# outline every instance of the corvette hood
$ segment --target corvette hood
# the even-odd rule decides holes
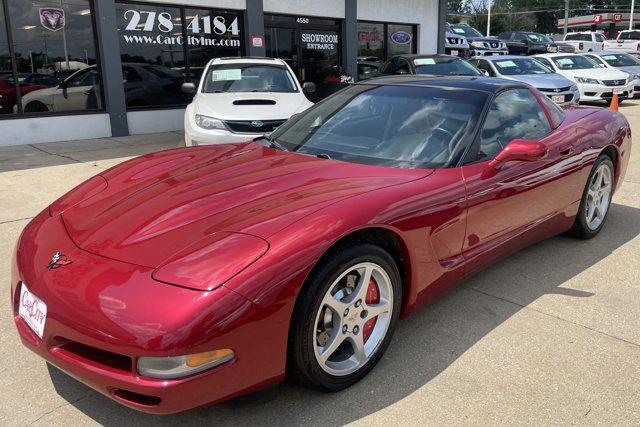
[[[195,104],[195,113],[226,120],[275,120],[288,119],[294,114],[302,112],[312,105],[302,93],[280,93],[272,92],[266,93],[252,92],[250,93],[216,93],[198,94]]]
[[[176,253],[216,233],[227,231],[251,234],[265,239],[290,224],[330,204],[351,196],[417,179],[430,174],[433,170],[399,169],[361,165],[280,151],[250,143],[171,150],[144,156],[124,163],[102,174],[108,185],[105,189],[64,210],[61,214],[70,236],[78,246],[90,252],[114,259],[152,268],[157,267]]]

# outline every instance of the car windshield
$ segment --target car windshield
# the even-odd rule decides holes
[[[353,163],[400,168],[429,168],[444,167],[461,154],[475,126],[489,95],[479,91],[442,89],[429,87],[385,86],[358,84],[347,88],[327,98],[281,126],[270,136],[273,141],[290,151]]]
[[[621,32],[618,37],[618,40],[640,40],[640,31],[630,31],[626,32]]]
[[[474,66],[462,59],[454,57],[435,57],[433,58],[416,58],[413,60],[417,74],[432,75],[462,75],[479,76],[481,74]]]
[[[466,26],[451,26],[451,31],[457,34],[466,36],[467,37],[483,37],[481,33],[480,33],[474,28]]]
[[[527,36],[530,40],[531,40],[538,43],[546,42],[546,41],[542,35],[534,33],[527,34]]]
[[[599,56],[610,65],[614,67],[633,66],[640,66],[640,60],[633,56],[629,54],[623,53],[617,53],[613,54],[604,54]]]
[[[548,43],[555,43],[555,41],[549,37],[545,35],[541,34],[537,34],[538,37],[540,37],[541,41]]]
[[[585,33],[584,34],[580,33],[574,33],[570,34],[567,34],[564,39],[564,40],[569,41],[591,41],[591,34]]]
[[[495,60],[494,63],[500,74],[505,75],[519,75],[542,74],[549,74],[553,72],[537,61],[531,58],[512,58],[514,59]]]
[[[202,92],[207,93],[232,92],[284,92],[288,93],[297,92],[297,88],[292,76],[288,69],[283,66],[266,65],[258,64],[227,64],[210,67],[204,79]]]
[[[574,56],[565,56],[553,57],[551,58],[558,68],[563,70],[588,69],[599,68],[597,64],[591,60],[583,56],[576,55]]]

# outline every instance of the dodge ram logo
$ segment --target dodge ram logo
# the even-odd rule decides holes
[[[40,23],[44,28],[54,32],[59,30],[65,27],[66,22],[65,15],[65,11],[60,8],[39,8]]]

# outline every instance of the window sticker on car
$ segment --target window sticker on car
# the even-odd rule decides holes
[[[615,55],[603,55],[602,58],[603,59],[606,61],[611,61],[611,60],[615,61],[617,59]]]
[[[452,29],[454,33],[459,34],[465,35],[465,31],[463,29],[459,28],[454,28]]]
[[[568,58],[558,58],[557,60],[556,58],[556,63],[560,66],[570,66],[574,64],[574,62],[572,59]]]
[[[225,69],[223,70],[216,70],[212,72],[212,80],[215,81],[241,80],[242,78],[241,69]]]
[[[515,61],[507,60],[505,61],[500,61],[495,63],[501,68],[516,67]]]
[[[435,64],[435,60],[432,58],[416,58],[418,59],[414,59],[414,63],[416,66],[425,65],[431,65]]]

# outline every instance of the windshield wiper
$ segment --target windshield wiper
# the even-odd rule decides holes
[[[282,151],[288,152],[289,150],[284,146],[280,143],[275,140],[270,138],[265,135],[252,139],[254,140],[252,141],[265,140],[269,142],[269,147],[278,149]]]

